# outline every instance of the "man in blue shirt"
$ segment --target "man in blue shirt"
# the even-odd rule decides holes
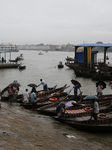
[[[78,84],[75,84],[74,89],[74,93],[76,99],[77,97],[77,93],[79,86]]]
[[[35,110],[37,106],[37,104],[36,95],[33,91],[30,96],[31,98],[31,102],[33,106],[31,110]]]

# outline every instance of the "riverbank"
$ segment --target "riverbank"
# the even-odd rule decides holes
[[[8,103],[1,102],[0,117],[0,150],[26,150],[24,149],[31,150],[60,150],[86,150],[104,150],[102,149],[111,150],[112,146],[111,144],[106,145],[106,143],[98,140],[93,140],[93,138],[92,134],[88,134],[91,135],[91,138],[88,139],[86,136],[88,135],[84,132],[80,132],[77,130],[66,125],[60,123],[52,119],[51,117],[38,114],[34,111],[24,109],[24,108],[19,106],[19,104],[15,104],[15,103],[11,105]]]

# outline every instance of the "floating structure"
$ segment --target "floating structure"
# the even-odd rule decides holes
[[[104,68],[107,70],[108,69],[112,69],[112,67],[108,64],[106,64],[106,62],[107,58],[106,53],[108,49],[108,48],[112,47],[112,44],[87,44],[86,43],[82,44],[74,45],[75,49],[74,57],[71,63],[71,61],[68,61],[64,64],[67,66],[73,68],[77,67],[81,67],[85,68],[89,70],[92,69],[93,66],[97,66],[101,69],[105,69]],[[104,48],[104,60],[101,62],[97,62],[97,52],[96,52],[92,50],[95,47],[100,47]],[[77,51],[79,47],[83,47],[84,50],[81,52],[79,52]]]
[[[7,51],[5,50],[1,51],[0,49],[0,69],[7,68],[18,68],[19,65],[16,60],[12,61],[11,60],[11,51]],[[6,53],[9,53],[10,57],[9,55],[10,58],[9,61],[5,61],[7,60]],[[4,58],[3,56],[4,53]],[[2,57],[1,55],[2,53]]]

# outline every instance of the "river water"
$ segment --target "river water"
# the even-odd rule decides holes
[[[20,93],[23,93],[27,87],[28,88],[30,92],[31,88],[27,86],[30,83],[34,83],[38,85],[40,82],[41,77],[43,79],[47,82],[48,86],[48,87],[52,87],[55,85],[57,85],[57,87],[60,87],[66,84],[70,87],[65,90],[66,91],[70,90],[73,86],[70,81],[72,79],[78,80],[81,84],[82,85],[81,90],[83,91],[83,95],[84,94],[90,95],[88,94],[95,95],[96,93],[96,81],[93,81],[90,79],[76,77],[74,71],[66,66],[64,64],[64,68],[60,69],[59,70],[57,66],[60,60],[61,61],[65,64],[65,59],[67,56],[72,57],[74,57],[74,52],[60,52],[54,51],[56,52],[51,51],[47,52],[43,52],[42,51],[43,55],[38,55],[39,51],[32,51],[22,50],[18,52],[14,52],[11,54],[12,59],[14,59],[21,54],[23,54],[24,57],[23,64],[26,65],[26,69],[25,70],[13,69],[0,69],[0,90],[1,90],[7,86],[9,84],[15,80],[17,80],[21,85],[20,89]],[[109,150],[109,147],[112,148],[112,134],[92,134],[84,132],[78,131],[77,131],[80,136],[82,136],[82,135],[86,138],[91,141],[94,141],[99,143],[100,142],[102,146],[101,146],[103,150],[103,148],[104,144]],[[103,90],[103,94],[111,94],[112,92],[112,91],[108,85],[109,81],[108,80],[106,89]],[[112,58],[112,54],[108,52],[109,60],[107,61],[111,62]],[[103,57],[103,53],[99,53],[98,55],[98,59],[102,59]],[[37,88],[39,89],[38,90],[42,89],[42,86],[41,86]],[[9,59],[8,53],[7,55],[7,59]],[[76,132],[75,128],[73,132]],[[70,93],[73,94],[73,91]]]
[[[91,79],[76,77],[74,71],[66,66],[64,65],[64,67],[65,68],[60,69],[59,70],[57,66],[60,60],[61,62],[62,60],[63,64],[65,63],[66,60],[65,59],[67,56],[72,57],[74,57],[74,52],[60,52],[54,51],[56,52],[51,51],[47,52],[43,52],[43,55],[38,55],[39,51],[32,51],[22,50],[18,52],[12,52],[11,57],[11,59],[14,59],[21,54],[23,54],[24,57],[23,64],[26,65],[26,69],[25,70],[13,69],[0,69],[0,88],[1,90],[13,81],[16,80],[21,84],[20,93],[24,92],[24,91],[27,87],[30,91],[30,89],[27,85],[30,83],[35,83],[38,85],[40,82],[40,78],[44,79],[47,83],[49,87],[54,87],[52,86],[57,85],[57,87],[60,87],[66,84],[71,87],[65,90],[67,90],[71,89],[73,87],[70,81],[72,79],[78,80],[81,84],[82,86],[81,90],[83,91],[83,95],[84,94],[90,95],[88,94],[95,95],[96,93],[96,85],[95,87],[96,81],[92,81]],[[108,94],[112,93],[112,92],[109,86],[108,85],[109,81],[105,83],[107,83],[107,88],[103,90],[103,94]],[[98,55],[98,59],[102,59],[103,57],[103,53],[99,53]],[[108,55],[110,59],[108,60],[111,61],[112,55],[110,52]],[[9,55],[7,53],[6,57],[7,61],[9,59]],[[41,86],[37,88],[42,90],[42,86]],[[71,95],[73,92],[72,90]]]

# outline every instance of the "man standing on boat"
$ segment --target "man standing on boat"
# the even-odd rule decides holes
[[[31,110],[35,110],[37,106],[37,103],[36,96],[35,92],[32,92],[30,96],[31,98],[31,102],[33,106]]]
[[[44,92],[45,91],[49,91],[48,87],[46,83],[43,79],[40,79],[41,82],[37,87],[41,85],[43,85]]]
[[[25,103],[29,102],[29,95],[28,90],[27,88],[24,94],[23,92],[23,102]]]
[[[98,102],[94,99],[93,100],[93,112],[92,110],[90,121],[92,118],[92,116],[97,124],[97,116],[99,112],[99,106]]]
[[[4,57],[2,57],[2,63],[4,63]]]

